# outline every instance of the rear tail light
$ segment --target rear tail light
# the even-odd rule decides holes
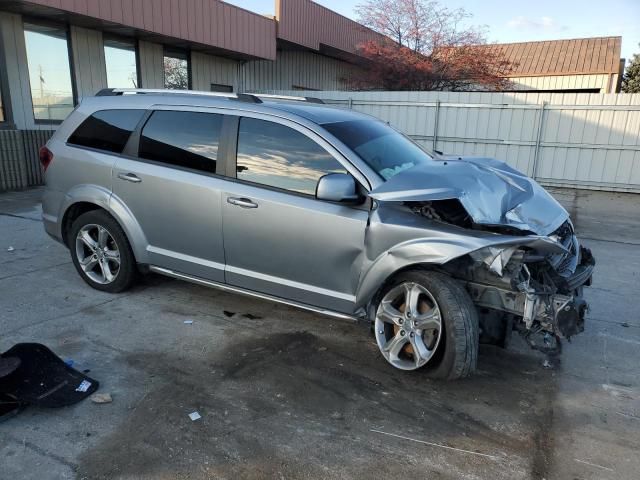
[[[44,171],[46,171],[52,161],[54,157],[53,153],[45,146],[44,146],[40,148],[39,153],[39,158],[42,165]]]

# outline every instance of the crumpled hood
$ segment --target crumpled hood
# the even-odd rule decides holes
[[[379,201],[410,202],[458,199],[476,224],[488,225],[503,225],[533,232],[539,235],[549,235],[570,217],[565,209],[535,181],[504,163],[494,159],[465,157],[444,157],[400,172],[370,192],[369,196]]]

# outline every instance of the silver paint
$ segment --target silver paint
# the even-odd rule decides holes
[[[458,157],[454,159],[440,158],[401,172],[369,193],[371,197],[381,201],[394,201],[398,202],[458,199],[476,224],[509,226],[541,235],[549,235],[568,219],[568,214],[564,208],[536,182],[504,163],[493,159],[481,158]]]
[[[569,218],[567,212],[535,182],[503,163],[491,159],[440,157],[402,172],[385,181],[352,151],[321,127],[321,123],[374,118],[351,111],[300,102],[245,103],[232,99],[193,95],[142,95],[88,98],[67,118],[47,145],[56,157],[46,173],[47,185],[43,201],[43,220],[48,234],[61,241],[64,215],[77,202],[91,203],[109,212],[120,223],[130,242],[137,262],[167,275],[254,294],[344,316],[364,316],[373,297],[398,270],[420,266],[446,266],[453,260],[469,256],[498,278],[514,253],[525,247],[563,259],[569,248],[551,234]],[[370,197],[362,206],[337,202],[337,184],[325,189],[320,185],[318,198],[262,187],[222,176],[231,170],[222,164],[215,175],[171,168],[157,163],[66,145],[66,139],[87,116],[98,110],[117,108],[165,109],[199,111],[257,118],[280,123],[301,132],[326,150],[354,177],[361,193]],[[519,236],[465,228],[422,217],[406,206],[403,202],[444,200],[458,199],[476,225],[510,227],[522,231]]]

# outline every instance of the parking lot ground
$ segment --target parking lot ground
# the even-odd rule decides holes
[[[593,249],[598,263],[593,286],[586,291],[591,306],[585,332],[566,345],[559,366],[543,369],[543,357],[515,339],[508,350],[481,347],[478,373],[471,379],[449,383],[428,380],[420,372],[402,373],[385,364],[370,334],[364,326],[157,276],[149,276],[127,294],[111,295],[89,289],[75,272],[66,249],[46,237],[39,219],[39,190],[0,194],[0,352],[19,342],[41,342],[100,382],[100,391],[112,394],[113,403],[99,405],[87,400],[62,410],[30,407],[0,425],[0,478],[7,479],[92,478],[279,478],[573,479],[637,479],[640,471],[640,263],[640,195],[561,190],[552,191],[573,215],[585,244]],[[188,415],[196,410],[202,418],[192,422]]]

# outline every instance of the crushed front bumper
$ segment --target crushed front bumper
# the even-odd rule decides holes
[[[535,323],[536,330],[552,334],[557,337],[568,339],[584,330],[584,319],[588,306],[582,295],[582,287],[591,285],[595,260],[590,250],[584,247],[579,247],[578,263],[571,275],[554,277],[554,282],[558,288],[553,293],[545,291],[519,291],[497,285],[483,283],[472,281],[466,282],[468,292],[477,306],[507,312],[522,318],[526,330],[531,330]]]

